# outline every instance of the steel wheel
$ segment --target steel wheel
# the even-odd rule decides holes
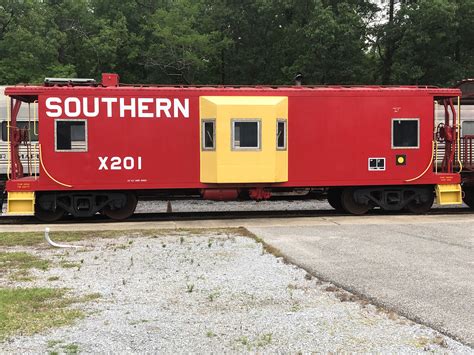
[[[62,208],[58,207],[57,206],[55,210],[46,210],[42,208],[41,207],[38,203],[36,203],[35,208],[35,217],[44,222],[54,222],[60,219],[64,216],[65,212]]]
[[[102,210],[103,214],[112,219],[117,220],[123,220],[131,216],[134,212],[136,208],[138,200],[134,193],[125,193],[126,202],[123,206],[119,208],[115,208],[110,206],[107,206]]]
[[[337,211],[344,211],[344,208],[343,208],[341,199],[342,195],[342,189],[333,188],[328,190],[327,196],[327,200],[331,207],[335,209]]]
[[[354,195],[357,189],[351,188],[347,188],[343,190],[341,197],[341,202],[343,209],[347,212],[351,214],[358,215],[362,215],[368,212],[372,207],[370,204],[362,204],[356,201]]]
[[[407,204],[406,209],[413,213],[420,214],[427,213],[431,208],[433,204],[434,200],[434,195],[433,191],[429,190],[425,190],[427,191],[423,191],[420,195],[420,201],[418,201],[414,200]]]
[[[465,189],[464,192],[463,202],[467,205],[472,209],[474,209],[474,187],[470,187]]]

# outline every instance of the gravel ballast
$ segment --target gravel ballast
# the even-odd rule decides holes
[[[329,210],[334,210],[325,199],[281,200],[257,201],[215,201],[196,199],[182,200],[170,200],[172,212],[222,212],[277,211],[306,211]],[[168,201],[157,200],[155,201],[139,201],[135,213],[158,213],[166,212],[168,207]],[[455,205],[443,206],[434,204],[432,209],[445,208],[457,208],[461,206]],[[464,203],[462,207],[467,207]]]
[[[15,247],[10,250],[23,250],[53,261],[53,267],[46,271],[34,271],[35,280],[31,282],[12,282],[6,274],[0,277],[1,287],[67,287],[75,296],[99,292],[101,297],[95,301],[79,305],[88,315],[73,325],[30,336],[15,336],[0,345],[3,353],[63,351],[71,344],[81,352],[236,352],[246,351],[271,352],[341,352],[419,352],[428,350],[457,353],[471,353],[472,349],[431,329],[371,305],[328,283],[323,283],[300,269],[264,251],[262,245],[251,238],[223,231],[211,231],[204,235],[195,235],[190,232],[172,232],[151,237],[132,235],[109,239],[91,239],[76,243],[86,245],[82,250]],[[65,261],[81,265],[72,269],[59,266]],[[58,277],[57,281],[47,281],[52,277]]]

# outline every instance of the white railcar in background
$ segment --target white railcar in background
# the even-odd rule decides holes
[[[34,169],[38,170],[38,164],[35,166],[28,166],[28,161],[27,157],[30,156],[29,162],[39,161],[38,143],[37,106],[36,102],[29,105],[27,104],[21,106],[17,119],[19,128],[29,128],[30,136],[30,146],[20,145],[20,158],[25,169],[25,173],[30,169]],[[1,130],[0,143],[0,178],[3,182],[9,173],[9,147],[8,126],[10,102],[8,97],[4,96],[4,90],[6,86],[0,86],[0,126]]]

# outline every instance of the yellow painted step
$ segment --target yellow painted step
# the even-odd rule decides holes
[[[436,185],[435,191],[436,189],[437,203],[443,205],[462,204],[462,190],[460,184],[443,184],[441,185]]]
[[[34,215],[35,209],[35,192],[8,192],[7,215]]]

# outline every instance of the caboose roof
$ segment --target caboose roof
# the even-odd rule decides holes
[[[340,94],[344,96],[373,95],[411,95],[415,94],[432,96],[437,97],[455,97],[461,95],[461,91],[457,88],[440,88],[432,86],[344,86],[340,85],[322,86],[206,86],[178,86],[156,85],[132,85],[122,84],[118,86],[52,86],[22,85],[10,86],[5,88],[5,95],[14,96],[19,98],[24,97],[25,101],[29,101],[25,96],[52,95],[66,95],[71,92],[81,95],[102,95],[106,93],[109,95],[141,95],[145,93],[150,94],[157,92],[161,93],[166,92],[172,94],[180,93],[197,94],[201,92],[214,93],[221,95],[229,94],[231,95],[246,92],[258,95],[295,95],[302,96],[311,95],[332,96],[335,94]]]

